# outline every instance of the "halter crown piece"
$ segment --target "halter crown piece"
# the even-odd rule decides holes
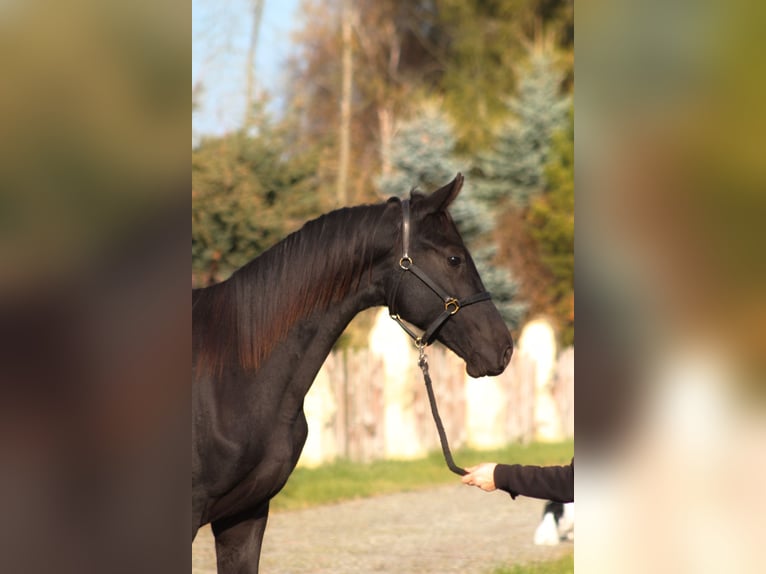
[[[388,307],[390,315],[413,340],[418,348],[422,349],[426,346],[431,344],[440,327],[452,316],[458,313],[460,309],[475,303],[491,299],[490,292],[480,292],[462,299],[449,295],[419,267],[414,262],[409,253],[409,248],[411,229],[410,200],[401,200],[403,220],[402,225],[402,242],[403,252],[399,262],[400,273],[393,290]],[[404,276],[407,272],[411,273],[426,285],[441,299],[444,305],[444,310],[432,321],[423,334],[419,336],[403,322],[396,310],[396,302],[398,291]]]
[[[419,359],[418,364],[422,371],[432,413],[438,432],[442,449],[448,468],[453,472],[459,475],[467,474],[466,470],[456,465],[450,451],[445,431],[437,407],[430,377],[425,349],[433,340],[437,331],[449,318],[457,313],[463,307],[492,298],[488,292],[481,292],[460,300],[455,297],[449,295],[442,289],[421,269],[415,264],[409,254],[409,244],[411,229],[411,221],[409,199],[401,202],[403,212],[402,237],[403,254],[399,261],[400,272],[392,293],[389,305],[390,315],[414,341],[419,350]],[[434,321],[429,325],[424,333],[419,336],[404,323],[396,311],[396,299],[402,279],[407,272],[411,272],[441,298],[444,304],[444,309]]]

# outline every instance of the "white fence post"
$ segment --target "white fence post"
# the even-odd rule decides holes
[[[383,309],[375,320],[368,349],[331,353],[304,401],[309,427],[309,436],[299,465],[316,465],[342,457],[357,461],[367,461],[384,458],[415,458],[439,448],[438,436],[431,415],[421,373],[417,366],[417,353],[409,339],[388,316]],[[523,330],[510,365],[501,376],[472,379],[466,375],[464,361],[438,344],[427,350],[437,402],[451,447],[455,449],[466,444],[479,449],[499,447],[510,442],[526,443],[535,440],[557,440],[574,437],[574,349],[570,347],[557,355],[552,329],[546,321],[538,320],[527,324]]]

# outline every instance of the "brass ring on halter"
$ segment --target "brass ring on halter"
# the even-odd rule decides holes
[[[459,303],[455,298],[450,298],[445,301],[445,310],[449,312],[451,316],[454,315],[459,311],[460,307]]]
[[[400,259],[399,263],[400,267],[404,270],[409,270],[412,264],[412,259],[408,256],[404,256]]]

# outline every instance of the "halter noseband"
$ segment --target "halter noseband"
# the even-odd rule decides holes
[[[421,269],[415,264],[409,254],[409,247],[411,228],[410,205],[409,200],[401,200],[403,218],[402,229],[402,240],[403,254],[399,261],[399,267],[401,271],[397,279],[390,299],[389,308],[390,315],[414,341],[417,347],[421,349],[430,344],[439,328],[452,316],[456,314],[461,308],[482,301],[488,300],[492,297],[488,291],[480,292],[462,299],[449,295]],[[445,308],[439,315],[427,328],[423,334],[419,336],[403,322],[396,310],[396,299],[402,279],[407,272],[411,272],[441,298]]]

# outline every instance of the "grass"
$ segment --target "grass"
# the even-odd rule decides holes
[[[299,468],[294,471],[285,487],[271,502],[271,509],[275,511],[296,509],[383,494],[421,489],[444,484],[457,484],[459,478],[448,470],[440,451],[422,459],[405,461],[383,460],[364,464],[341,460],[313,469]],[[498,450],[482,451],[463,449],[453,453],[457,463],[465,467],[487,461],[539,465],[568,463],[573,455],[573,441],[567,441],[562,443],[535,443],[527,445],[514,444]],[[541,570],[539,574],[548,574],[548,570]],[[526,574],[526,570],[517,574]]]
[[[554,561],[530,563],[525,565],[518,565],[511,567],[503,567],[492,570],[490,574],[574,574],[574,558],[573,553]]]

